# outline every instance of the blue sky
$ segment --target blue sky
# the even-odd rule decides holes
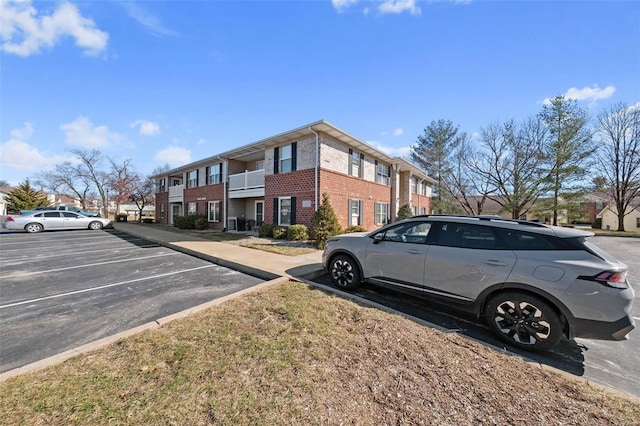
[[[0,179],[15,184],[72,157],[71,149],[96,149],[117,160],[129,157],[142,175],[168,163],[174,167],[323,119],[392,155],[404,155],[432,120],[448,119],[472,135],[488,124],[512,118],[518,120],[537,114],[545,99],[561,94],[575,99],[593,114],[620,101],[632,106],[640,101],[640,1],[419,1],[415,0],[183,1],[60,1],[0,0]]]

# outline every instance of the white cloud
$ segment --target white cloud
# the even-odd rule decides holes
[[[32,172],[50,168],[61,162],[73,160],[72,158],[58,155],[50,156],[49,157],[44,154],[37,148],[26,142],[32,135],[34,131],[33,126],[29,123],[25,123],[25,127],[21,129],[15,129],[11,131],[12,139],[0,145],[0,165],[3,167],[12,168]]]
[[[15,129],[11,130],[10,134],[12,138],[20,140],[27,140],[32,136],[34,131],[33,126],[30,122],[25,122],[23,128]]]
[[[179,147],[169,147],[156,153],[154,158],[158,164],[168,164],[172,167],[176,167],[181,165],[186,164],[191,162],[191,151],[185,148]]]
[[[405,131],[401,128],[398,128],[394,130],[393,134],[396,136],[401,136],[404,132]]]
[[[140,135],[147,136],[151,136],[156,135],[160,133],[160,127],[158,123],[144,120],[137,120],[129,126],[132,128],[138,128]]]
[[[585,87],[581,89],[575,88],[573,87],[567,90],[567,91],[564,95],[565,98],[572,99],[579,101],[590,101],[590,104],[595,104],[598,100],[610,98],[614,94],[616,90],[615,86],[608,86],[603,89],[601,89],[597,84],[592,87]],[[548,105],[552,98],[546,98],[543,102],[543,104]]]
[[[390,147],[382,145],[379,141],[367,141],[368,144],[378,149],[383,152],[392,157],[404,157],[408,155],[411,149],[411,146],[401,147]]]
[[[169,29],[164,26],[157,17],[152,14],[147,10],[143,8],[137,3],[127,1],[119,3],[126,9],[129,16],[140,24],[155,36],[174,36],[179,35],[174,31]]]
[[[384,0],[378,7],[378,11],[383,14],[399,14],[408,11],[413,15],[421,15],[421,10],[416,4],[416,0]]]
[[[70,37],[74,39],[77,46],[83,49],[87,55],[96,55],[105,49],[109,35],[105,32],[96,28],[93,20],[83,17],[76,6],[65,1],[59,4],[51,15],[38,15],[38,11],[33,7],[30,0],[0,0],[0,30],[1,44],[0,49],[8,53],[24,57],[37,53],[44,47],[52,47],[64,37]]]
[[[197,145],[200,146],[205,145],[207,141],[205,140],[207,139],[201,138],[197,141]]]
[[[358,3],[358,0],[331,0],[331,2],[334,8],[340,13],[344,11],[345,9]]]
[[[73,122],[61,125],[60,128],[65,132],[66,138],[65,142],[72,145],[80,146],[86,148],[96,149],[113,143],[117,143],[120,139],[120,135],[110,132],[107,126],[95,126],[91,121],[84,117],[80,116]]]

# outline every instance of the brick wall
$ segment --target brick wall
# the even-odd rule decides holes
[[[265,215],[264,213],[265,223],[273,223],[273,199],[279,197],[296,197],[296,223],[309,226],[313,215],[315,211],[314,194],[314,169],[308,169],[291,172],[265,176]]]
[[[391,209],[391,187],[360,179],[344,174],[328,170],[321,169],[319,178],[320,182],[320,192],[319,190],[320,201],[322,198],[322,193],[326,192],[329,196],[329,201],[342,227],[346,228],[348,224],[349,209],[348,200],[351,199],[361,200],[363,203],[362,215],[363,221],[363,226],[369,230],[373,230],[381,225],[375,224],[375,202],[388,203]]]
[[[187,207],[189,202],[196,202],[197,206],[196,210],[197,214],[207,216],[208,202],[211,201],[220,201],[221,218],[221,222],[208,222],[208,228],[211,229],[221,230],[226,226],[222,221],[224,217],[224,185],[222,184],[213,185],[202,186],[195,188],[189,188],[184,190],[184,214],[187,214]]]
[[[168,224],[169,214],[168,192],[161,192],[155,194],[156,199],[155,203],[155,214],[156,222],[159,223]],[[161,218],[161,205],[164,205],[164,218]]]

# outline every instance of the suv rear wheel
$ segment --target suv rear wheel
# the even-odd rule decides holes
[[[334,257],[331,261],[329,270],[332,280],[335,284],[338,287],[345,290],[351,290],[357,288],[360,284],[360,274],[358,266],[354,259],[347,255],[341,254]]]
[[[527,293],[516,291],[507,291],[499,294],[490,299],[486,306],[485,313],[485,319],[490,329],[504,341],[519,348],[531,351],[542,351],[550,349],[557,345],[562,336],[562,324],[558,315],[548,302]]]

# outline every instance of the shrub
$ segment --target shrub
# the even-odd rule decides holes
[[[309,238],[314,241],[317,248],[324,249],[327,240],[331,237],[341,233],[341,227],[336,216],[334,211],[329,202],[329,198],[327,193],[322,194],[323,199],[321,204],[318,209],[314,214],[311,220],[311,224],[309,228]]]
[[[274,227],[273,230],[273,238],[276,239],[286,239],[287,235],[287,228],[285,227]]]
[[[173,225],[178,228],[181,229],[186,229],[186,218],[183,216],[175,216],[173,219]]]
[[[208,221],[206,217],[202,216],[197,216],[194,221],[194,228],[198,230],[204,230],[208,228]]]
[[[174,217],[174,226],[180,229],[206,229],[207,221],[206,217],[199,215],[190,215],[188,216],[178,216]],[[200,219],[204,219],[205,226],[202,228],[196,228],[196,221],[200,222]]]
[[[292,241],[299,241],[308,240],[308,230],[306,226],[301,224],[295,224],[297,225],[292,225],[288,227],[287,232],[287,240]]]
[[[406,205],[401,206],[397,214],[397,221],[410,218],[413,216],[413,212],[410,205],[408,204],[404,204]]]
[[[353,225],[355,226],[350,226],[344,230],[344,233],[365,232],[367,232],[367,229],[362,226],[358,225]]]
[[[259,237],[266,238],[271,238],[273,237],[273,233],[274,225],[270,223],[265,223],[259,227],[258,233]]]
[[[595,229],[601,229],[602,227],[602,218],[596,218],[591,227]]]

